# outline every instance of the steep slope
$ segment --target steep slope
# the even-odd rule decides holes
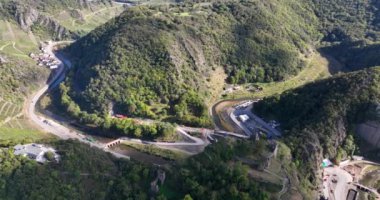
[[[313,0],[309,3],[320,20],[321,24],[320,28],[324,36],[322,41],[327,42],[357,41],[359,40],[378,41],[380,35],[379,22],[379,11],[380,5],[379,1],[375,0]]]
[[[132,8],[114,20],[95,30],[71,46],[68,50],[77,60],[76,68],[66,83],[69,88],[68,93],[83,110],[99,114],[107,114],[112,107],[115,112],[131,115],[154,117],[168,113],[176,116],[179,121],[201,125],[208,125],[203,119],[208,113],[202,102],[210,95],[207,83],[215,68],[223,67],[228,75],[228,82],[235,83],[281,80],[297,73],[303,66],[302,54],[308,54],[310,48],[309,44],[316,39],[315,30],[312,25],[316,19],[309,15],[310,10],[298,1],[272,1],[233,2],[201,4],[186,3],[169,7],[150,7],[140,6]]]
[[[312,6],[316,15],[320,20],[320,32],[324,35],[321,43],[322,51],[332,56],[347,68],[346,69],[351,71],[380,65],[378,57],[380,37],[380,15],[379,11],[380,7],[380,2],[376,0],[336,0],[332,1],[328,0],[313,0],[310,5]]]
[[[35,67],[33,63],[23,61],[14,57],[6,56],[0,54],[0,56],[3,61],[4,62],[0,61],[0,96],[4,99],[11,100],[20,101],[22,100],[22,96],[28,95],[31,86],[36,86],[38,82],[42,80],[47,77],[47,73],[45,69]]]
[[[298,89],[292,90],[278,96],[271,97],[267,98],[255,105],[254,111],[269,119],[275,119],[279,120],[285,135],[285,141],[292,151],[297,168],[301,173],[298,177],[311,183],[309,186],[314,185],[319,181],[316,176],[323,158],[334,158],[338,163],[346,154],[350,155],[354,149],[353,143],[353,128],[355,124],[378,117],[377,114],[372,112],[378,105],[380,98],[380,67],[339,75],[338,76],[307,85]]]
[[[193,158],[186,163],[162,167],[150,166],[131,160],[118,160],[106,153],[75,141],[61,141],[50,144],[56,148],[61,156],[59,164],[52,162],[41,165],[22,156],[15,156],[12,149],[0,149],[0,194],[2,198],[10,200],[39,199],[81,199],[85,200],[102,199],[138,199],[142,200],[155,199],[168,199],[172,200],[183,199],[190,194],[195,199],[220,199],[224,197],[231,199],[246,199],[269,200],[269,195],[265,190],[260,188],[259,182],[249,177],[248,172],[249,166],[241,164],[229,165],[235,156],[242,155],[233,150],[233,146],[221,143],[207,149],[205,153]],[[158,171],[162,172],[166,171],[166,175],[159,182],[156,178]],[[218,174],[218,179],[211,178],[205,179],[204,173],[209,177]],[[155,191],[154,183],[155,179],[160,190]],[[214,158],[214,162],[208,162],[210,158]],[[253,147],[247,144],[243,146]]]
[[[21,28],[26,31],[42,32],[50,36],[55,39],[78,38],[78,33],[69,30],[65,27],[60,24],[52,15],[58,12],[65,10],[69,10],[73,17],[81,9],[91,9],[93,6],[101,4],[102,5],[112,5],[110,0],[99,1],[101,0],[94,1],[82,0],[66,0],[62,1],[54,0],[30,0],[26,1],[16,0],[0,0],[0,16],[4,19],[13,20],[18,23]]]

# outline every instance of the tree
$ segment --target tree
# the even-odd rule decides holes
[[[190,194],[186,194],[184,198],[182,199],[185,200],[193,200],[193,199]]]
[[[131,115],[135,114],[135,113],[137,109],[137,108],[136,104],[132,103],[128,106],[128,113],[133,114]]]
[[[48,161],[54,161],[55,159],[55,154],[53,152],[49,151],[45,153],[44,156]]]

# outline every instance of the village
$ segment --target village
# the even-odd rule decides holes
[[[37,62],[37,65],[42,67],[46,67],[52,70],[55,69],[57,69],[60,63],[61,62],[50,54],[49,55],[49,51],[44,44],[41,44],[40,51],[38,54],[32,53],[29,54],[30,57]]]

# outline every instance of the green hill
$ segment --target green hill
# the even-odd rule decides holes
[[[380,67],[344,74],[314,83],[309,84],[297,89],[291,90],[280,95],[267,98],[255,105],[254,111],[268,119],[278,119],[285,136],[284,140],[291,149],[297,169],[302,173],[299,177],[305,181],[312,183],[308,186],[316,185],[319,180],[316,176],[323,158],[328,158],[335,159],[337,163],[343,158],[351,154],[355,148],[354,135],[354,131],[355,124],[378,118],[377,113],[373,112],[376,108],[380,99],[380,92],[379,88],[380,80]]]
[[[79,40],[68,49],[73,57],[77,59],[77,64],[66,83],[68,94],[79,106],[81,110],[101,116],[106,114],[113,108],[116,112],[134,116],[157,118],[175,117],[176,121],[186,124],[208,126],[207,111],[204,102],[209,96],[212,89],[209,84],[216,69],[223,68],[228,77],[227,82],[235,83],[279,81],[296,74],[305,65],[302,55],[308,55],[311,43],[318,36],[312,24],[316,23],[316,18],[308,14],[312,11],[297,1],[274,1],[233,2],[203,4],[185,3],[180,5],[162,6],[138,6],[129,9],[119,17],[98,28]]]

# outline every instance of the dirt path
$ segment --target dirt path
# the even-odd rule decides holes
[[[11,26],[9,22],[10,21],[5,21],[7,26],[8,31],[13,41],[14,40],[15,42],[16,38],[15,35]]]
[[[84,15],[84,19],[87,20],[87,18],[102,12],[108,9],[110,10],[108,11],[114,10],[118,8],[120,8],[120,6],[112,6],[114,7],[110,6],[112,7],[107,7],[97,10],[86,15]]]
[[[12,109],[11,114],[14,113],[15,113],[15,112],[18,107],[19,106],[13,106],[13,111]]]
[[[1,115],[5,107],[6,106],[11,103],[8,102],[5,102],[5,105],[4,103],[0,110],[0,113]]]
[[[11,114],[12,113],[8,113],[11,108],[13,107],[11,103],[7,108],[8,109],[4,110],[4,114],[7,115]]]
[[[3,49],[10,45],[12,44],[12,42],[8,42],[8,43],[0,47],[0,51],[1,51],[5,50]]]
[[[15,119],[17,120],[14,120],[16,123],[18,127],[18,128],[23,129],[23,127],[19,120]]]
[[[6,124],[12,120],[13,120],[22,116],[24,114],[22,113],[18,113],[18,114],[12,117],[7,117],[4,121],[0,122],[0,127]]]
[[[25,53],[16,47],[16,42],[12,42],[14,43],[12,45],[14,49],[23,55],[25,55]]]

